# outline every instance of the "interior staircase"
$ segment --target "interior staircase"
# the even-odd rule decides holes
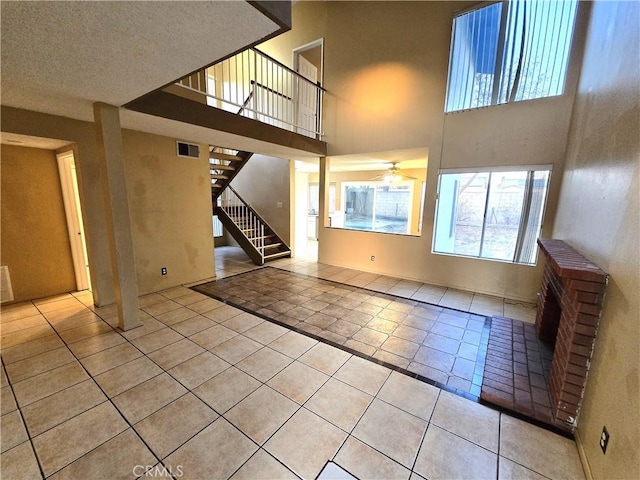
[[[224,190],[251,157],[253,153],[249,152],[232,150],[218,147],[209,146],[209,157],[212,197],[212,201],[215,207],[218,198]]]
[[[261,266],[266,262],[280,258],[291,256],[291,251],[289,247],[268,224],[229,184],[235,176],[253,154],[249,152],[237,151],[215,147],[210,147],[210,169],[213,211],[226,229],[250,258],[254,264]]]

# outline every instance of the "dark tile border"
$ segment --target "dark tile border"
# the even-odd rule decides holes
[[[190,287],[191,289],[246,312],[278,325],[334,347],[392,370],[449,392],[466,398],[479,403],[479,396],[455,388],[403,368],[365,354],[349,347],[345,346],[277,320],[216,295],[197,288],[217,281],[217,280]],[[219,280],[224,280],[264,269],[273,269],[296,276],[304,277],[307,279],[318,280],[353,289],[361,290],[389,297],[389,299],[407,300],[421,304],[457,311],[468,314],[468,312],[401,297],[395,295],[346,284],[283,269],[267,266],[236,274],[225,277]],[[481,375],[484,370],[484,365],[490,326],[490,318],[482,315],[476,315],[485,318],[481,343],[486,342],[479,346],[479,356],[482,352],[481,366],[476,359],[476,368],[474,374],[479,370]]]
[[[411,299],[369,289],[355,286],[276,267],[265,266],[227,276],[220,279],[207,282],[189,287],[190,289],[238,309],[290,330],[339,349],[346,352],[440,389],[489,407],[493,409],[568,438],[573,439],[573,435],[538,420],[481,399],[480,392],[485,365],[491,324],[491,317]],[[472,389],[477,390],[477,395],[454,388],[450,386],[365,354],[327,339],[279,321],[230,301],[224,298],[198,288],[206,285],[264,269],[273,269],[293,275],[315,280],[320,280],[334,284],[390,297],[394,299],[405,300],[440,308],[452,310],[485,318],[472,384]]]

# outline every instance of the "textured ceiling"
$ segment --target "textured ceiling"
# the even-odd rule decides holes
[[[92,103],[98,101],[119,106],[236,51],[278,30],[279,26],[245,1],[171,1],[112,2],[90,1],[66,2],[12,2],[2,1],[1,10],[2,104],[32,110],[92,121]]]

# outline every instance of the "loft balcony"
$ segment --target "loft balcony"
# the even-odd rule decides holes
[[[322,100],[325,90],[318,84],[308,79],[255,48],[249,48],[233,56],[181,79],[171,85],[128,104],[128,109],[271,143],[319,155],[326,155],[326,144],[322,139]]]

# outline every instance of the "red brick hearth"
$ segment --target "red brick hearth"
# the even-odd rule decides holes
[[[553,416],[556,422],[575,427],[580,408],[587,373],[601,311],[608,275],[598,267],[561,240],[547,239],[539,239],[538,243],[546,258],[546,263],[537,305],[536,332],[541,340],[555,345],[550,375],[548,382]]]
[[[491,321],[481,393],[482,399],[572,433],[576,426],[589,364],[607,282],[607,274],[561,240],[539,239],[538,243],[546,259],[544,274],[537,305],[537,313],[535,325],[525,323],[506,318],[493,317]]]

